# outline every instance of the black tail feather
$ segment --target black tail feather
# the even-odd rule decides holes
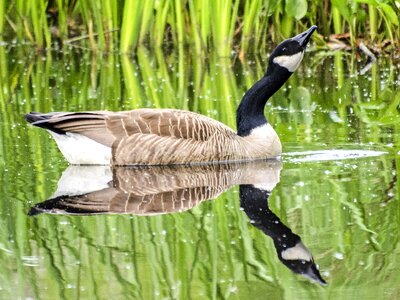
[[[54,132],[60,134],[65,134],[68,130],[68,126],[63,126],[71,122],[76,122],[80,121],[85,122],[94,121],[104,122],[105,117],[103,114],[95,112],[55,112],[45,113],[35,112],[31,112],[24,115],[25,119],[30,123],[35,126],[43,128]],[[84,124],[80,126],[84,128]]]
[[[46,212],[42,210],[37,208],[34,206],[32,207],[31,207],[28,213],[28,216],[35,216],[40,214],[44,212]]]
[[[25,113],[24,117],[26,121],[35,126],[49,130],[59,134],[65,134],[65,132],[59,129],[54,127],[54,124],[49,122],[49,121],[54,114],[55,113],[49,113],[31,112],[26,114]]]
[[[27,122],[32,123],[43,120],[47,120],[46,115],[43,114],[38,112],[31,112],[26,114],[25,113],[24,118],[25,118]]]
[[[31,207],[28,213],[28,216],[35,216],[43,213],[56,214],[84,215],[90,215],[97,214],[108,213],[108,210],[103,209],[102,207],[95,209],[85,208],[85,205],[90,205],[81,200],[88,194],[81,195],[73,195],[75,196],[63,195],[49,199],[40,203],[38,203]]]

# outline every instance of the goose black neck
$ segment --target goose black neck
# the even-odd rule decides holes
[[[270,236],[273,240],[279,256],[281,251],[287,248],[294,247],[297,243],[301,241],[300,237],[292,232],[269,208],[268,203],[270,192],[256,188],[251,185],[240,185],[239,188],[240,200],[240,204],[243,209],[252,222],[252,225],[263,231],[266,235]]]
[[[269,209],[268,200],[270,192],[256,188],[252,185],[240,185],[239,188],[241,206],[251,220],[253,225],[262,231],[273,239],[274,244],[279,260],[287,267],[294,272],[309,278],[325,286],[326,282],[321,276],[312,258],[310,260],[301,258],[301,256],[297,258],[286,258],[281,254],[283,253],[291,248],[294,249],[301,242],[301,238],[292,232],[290,228],[283,224],[279,218]]]
[[[271,63],[267,73],[246,92],[237,110],[236,121],[237,125],[238,135],[245,136],[249,135],[252,130],[257,127],[269,123],[264,115],[264,110],[266,103],[271,96],[277,92],[288,79],[292,73],[287,70],[287,69]]]

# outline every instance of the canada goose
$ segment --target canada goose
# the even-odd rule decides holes
[[[97,111],[87,112],[64,112],[42,113],[31,112],[25,115],[26,120],[33,125],[47,129],[55,139],[59,148],[70,164],[125,165],[150,165],[187,164],[211,162],[232,161],[279,157],[282,151],[281,143],[277,134],[264,116],[264,108],[267,101],[288,79],[298,67],[303,57],[304,52],[312,34],[318,27],[313,26],[306,31],[279,44],[270,55],[267,73],[245,93],[237,110],[237,133],[227,126],[210,118],[193,112],[169,109],[142,109],[120,112]]]
[[[69,166],[63,173],[59,181],[57,190],[49,200],[33,205],[28,214],[32,216],[43,213],[77,215],[118,214],[129,214],[141,216],[151,216],[181,212],[191,209],[206,200],[215,198],[234,185],[239,184],[240,204],[253,225],[273,239],[275,248],[280,261],[291,270],[323,285],[326,283],[319,273],[311,253],[303,244],[300,237],[292,232],[268,207],[268,198],[274,188],[279,182],[282,163],[276,160],[226,164],[214,164],[191,166],[114,167],[104,166]]]
[[[191,166],[164,166],[128,167],[90,166],[69,166],[63,173],[58,183],[57,191],[47,200],[33,206],[28,214],[35,215],[45,212],[49,213],[82,215],[101,214],[116,214],[155,215],[186,211],[206,200],[215,198],[235,184],[253,184],[272,190],[279,181],[281,162],[274,160],[270,161],[264,160],[259,162],[224,164],[214,164]]]
[[[326,285],[326,281],[322,278],[311,253],[302,242],[300,237],[292,232],[269,208],[268,204],[268,200],[271,190],[260,188],[255,185],[240,185],[239,190],[241,206],[252,222],[252,225],[256,227],[272,238],[279,260],[287,267],[294,272],[322,285]]]

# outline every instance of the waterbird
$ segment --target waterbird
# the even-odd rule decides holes
[[[269,209],[268,200],[272,191],[254,184],[252,185],[240,185],[239,190],[241,206],[251,221],[252,225],[259,229],[267,235],[272,238],[278,258],[285,266],[295,273],[299,274],[323,286],[328,284],[321,275],[310,251],[303,243],[299,235],[297,235],[279,219],[280,218]]]
[[[126,214],[140,216],[152,216],[166,214],[180,213],[191,209],[204,201],[216,198],[235,185],[239,185],[240,206],[250,220],[251,224],[268,236],[272,238],[277,256],[282,263],[292,271],[322,285],[326,285],[326,281],[322,277],[310,251],[303,243],[300,237],[291,231],[269,207],[269,198],[273,190],[279,182],[282,165],[281,160],[264,160],[247,162],[224,164],[204,164],[193,166],[182,165],[164,166],[137,166],[133,167],[89,166],[69,165],[58,181],[57,191],[48,199],[31,207],[28,215],[37,216],[43,213],[62,215]]]
[[[237,163],[221,164],[201,164],[193,166],[186,165],[154,166],[85,166],[69,165],[63,173],[58,182],[57,189],[51,197],[45,201],[34,205],[29,212],[29,215],[36,215],[41,213],[83,215],[104,214],[126,214],[144,216],[167,214],[186,211],[209,199],[214,199],[236,184],[252,184],[271,191],[279,182],[282,165],[281,160],[263,160]]]
[[[264,115],[264,108],[269,98],[278,91],[299,66],[302,60],[308,43],[317,26],[312,26],[307,30],[280,43],[271,53],[266,74],[245,93],[237,109],[236,116],[237,133],[221,122],[194,112],[172,109],[140,109],[117,112],[104,111],[32,113],[25,114],[25,119],[32,125],[46,129],[50,132],[67,161],[74,165],[152,165],[191,164],[215,162],[238,161],[280,157],[282,150],[280,139]]]

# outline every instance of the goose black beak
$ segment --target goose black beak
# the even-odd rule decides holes
[[[315,264],[313,263],[304,275],[309,278],[313,281],[323,286],[327,286],[327,282],[324,280],[320,274],[320,273]]]
[[[309,41],[313,33],[318,27],[314,25],[311,27],[306,31],[299,34],[291,39],[297,41],[304,50],[306,48]]]

